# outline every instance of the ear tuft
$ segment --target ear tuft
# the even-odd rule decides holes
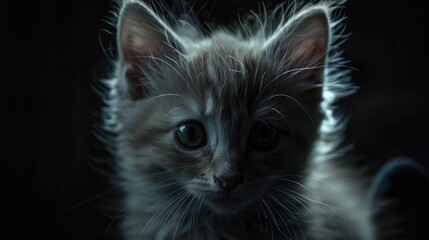
[[[305,9],[295,15],[283,26],[276,31],[266,42],[264,48],[271,48],[283,59],[284,63],[288,65],[288,68],[305,69],[313,69],[316,71],[322,71],[324,66],[329,48],[330,34],[329,19],[327,9],[320,6],[316,6],[311,8]]]

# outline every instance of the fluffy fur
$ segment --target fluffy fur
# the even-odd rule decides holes
[[[331,15],[337,5],[329,2],[307,5],[294,5],[286,10],[279,8],[271,13],[252,18],[234,29],[215,29],[209,34],[205,35],[196,29],[197,25],[188,19],[169,24],[156,10],[139,1],[125,1],[119,14],[118,31],[118,45],[119,55],[115,77],[107,82],[110,90],[106,112],[105,127],[116,135],[113,143],[118,165],[119,185],[124,192],[121,226],[125,239],[375,239],[375,233],[371,219],[371,210],[366,204],[364,186],[354,171],[340,166],[343,151],[339,146],[344,125],[334,113],[335,100],[356,91],[349,83],[348,74],[338,48],[340,43],[341,19]],[[196,121],[202,128],[207,142],[198,148],[186,149],[177,140],[178,125]],[[274,129],[278,138],[272,149],[263,151],[249,144],[253,129],[259,122]],[[226,190],[219,183],[221,177],[232,179],[238,176],[241,180]]]

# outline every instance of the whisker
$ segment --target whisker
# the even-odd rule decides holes
[[[281,189],[277,187],[271,187],[271,189],[273,189],[281,193],[285,194],[289,197],[298,202],[301,206],[305,208],[308,213],[312,213],[311,212],[307,207],[305,203],[304,205],[301,201],[291,194],[286,192]],[[292,203],[290,203],[291,205],[295,207],[295,209],[300,209],[297,206]]]
[[[165,222],[170,212],[174,210],[177,202],[181,200],[183,196],[187,194],[185,191],[180,191],[183,189],[177,189],[177,190],[169,194],[162,199],[163,200],[167,198],[168,196],[173,195],[172,200],[168,201],[164,201],[166,202],[160,200],[155,203],[151,208],[152,209],[156,207],[161,210],[159,211],[158,211],[150,217],[149,221],[147,222],[140,235],[139,240],[144,234],[144,239],[146,239],[148,228],[152,225],[153,221],[161,215],[165,210],[169,209],[169,213],[168,211],[166,217],[161,225],[160,231],[165,224]],[[164,204],[162,206],[164,207],[159,207],[155,206],[160,203]],[[175,205],[171,208],[169,207],[174,204]],[[177,195],[176,192],[180,192]],[[158,235],[159,231],[157,234]]]
[[[277,180],[289,182],[297,185],[301,187],[305,190],[311,193],[313,193],[313,191],[311,190],[306,186],[299,182],[295,181],[294,180],[279,176],[268,176],[264,178]]]
[[[258,202],[257,202],[259,207],[261,208],[263,215],[265,222],[264,220],[265,226],[265,238],[269,237],[268,236],[268,217],[264,207],[262,203],[261,202],[261,197],[258,193],[258,199],[257,197]]]
[[[204,201],[204,199],[200,197],[201,198],[196,198],[200,203],[198,207],[194,208],[193,209],[191,216],[191,227],[189,232],[188,233],[188,239],[191,239],[191,231],[196,231],[196,225],[195,227],[197,220],[198,214],[200,211]]]
[[[282,235],[288,239],[291,239],[291,232],[290,232],[288,224],[285,221],[281,214],[277,211],[276,207],[271,204],[270,205],[270,201],[266,201],[272,208],[275,213],[276,213],[283,223],[283,225],[280,225],[273,212],[273,216],[275,221],[274,222],[277,228]],[[288,235],[281,230],[280,226],[284,226],[286,229],[288,233]],[[275,201],[280,202],[270,194],[269,193],[265,193],[269,196]],[[297,235],[292,227],[292,231],[293,231],[295,236]],[[285,209],[286,209],[291,213],[289,209],[286,206]]]
[[[265,208],[268,212],[272,218],[271,218],[274,222],[275,225],[278,226],[276,219],[274,215],[266,202],[260,194],[258,194],[259,198],[263,204],[264,207],[265,205]],[[274,231],[273,227],[271,223],[271,221],[269,221],[267,222],[270,224],[271,232],[271,237],[273,240],[274,235]],[[266,213],[265,212],[265,216],[267,220],[268,220],[268,217]]]
[[[175,239],[178,228],[184,216],[188,214],[189,208],[195,200],[195,198],[192,198],[191,201],[189,201],[186,207],[183,211],[182,214],[179,219],[176,226],[175,231],[174,229],[173,239]],[[187,197],[185,198],[183,202],[184,202],[190,197],[192,197],[190,193],[189,193]],[[180,204],[179,209],[181,206]]]

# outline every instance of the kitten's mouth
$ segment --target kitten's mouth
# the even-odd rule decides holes
[[[223,215],[232,215],[242,210],[249,205],[249,198],[248,194],[243,193],[233,192],[221,191],[223,192],[218,192],[207,195],[207,205],[213,210],[217,213]]]

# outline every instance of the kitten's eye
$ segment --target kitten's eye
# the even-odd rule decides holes
[[[175,134],[175,138],[176,140],[179,144],[180,145],[186,149],[195,149],[203,146],[207,143],[205,132],[201,124],[197,122],[184,122],[186,123],[182,123],[176,127]]]
[[[249,143],[252,148],[257,151],[263,152],[267,152],[273,150],[276,146],[278,142],[278,133],[273,127],[262,122],[258,122],[253,125],[253,126],[250,131],[249,138]]]

